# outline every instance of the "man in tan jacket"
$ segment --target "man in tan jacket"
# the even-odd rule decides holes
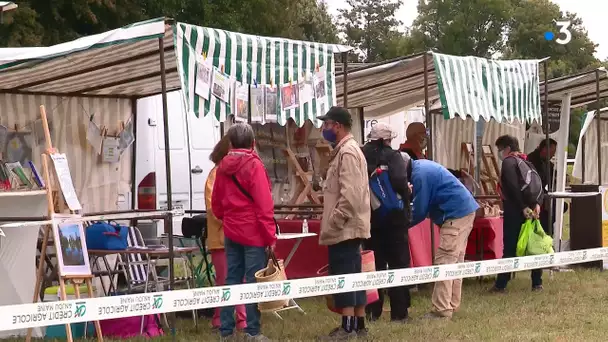
[[[323,137],[335,147],[330,155],[330,160],[324,192],[324,207],[319,244],[328,246],[328,257],[329,271],[331,275],[360,273],[362,268],[361,255],[361,247],[363,240],[370,238],[370,218],[371,212],[369,187],[366,160],[358,143],[351,134],[352,120],[350,113],[346,109],[339,107],[332,107],[326,115],[317,118],[323,121]],[[366,335],[365,321],[366,291],[360,291],[348,293],[334,294],[334,305],[342,311],[342,324],[322,340],[343,340]]]

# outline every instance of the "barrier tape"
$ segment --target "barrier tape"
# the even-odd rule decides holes
[[[79,299],[56,302],[1,306],[0,315],[0,331],[101,320],[161,313],[192,310],[296,298],[312,297],[352,291],[420,284],[445,280],[474,277],[557,266],[604,260],[608,258],[608,247],[556,253],[552,254],[423,267],[412,268],[300,279],[275,282],[213,287],[86,299]]]

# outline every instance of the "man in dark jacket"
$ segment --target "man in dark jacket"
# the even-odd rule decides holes
[[[500,189],[503,201],[503,258],[516,257],[517,243],[522,224],[529,218],[538,217],[540,210],[540,205],[530,198],[526,198],[521,190],[521,186],[523,181],[518,164],[519,159],[527,159],[526,155],[520,152],[519,145],[517,138],[507,135],[498,138],[495,143],[498,150],[498,156],[502,161],[501,172]],[[490,290],[493,292],[504,292],[511,277],[511,273],[503,273],[498,275],[494,287]],[[542,291],[542,269],[531,270],[532,286],[533,291]]]
[[[548,190],[548,184],[553,184],[554,170],[554,164],[546,158],[550,159],[555,155],[557,144],[555,140],[549,138],[549,145],[547,149],[547,140],[543,139],[535,150],[528,155],[528,160],[533,164],[541,179],[543,188]],[[549,201],[547,199],[541,207],[540,218],[540,222],[546,233],[552,236],[553,234],[553,225],[555,221],[555,200],[553,200],[553,211],[552,222],[549,224]],[[549,169],[550,176],[549,181],[547,178],[547,169]]]
[[[368,137],[371,141],[362,148],[367,161],[367,167],[369,177],[380,165],[388,168],[390,182],[396,193],[400,195],[405,205],[404,211],[394,211],[383,217],[379,215],[377,211],[372,211],[371,220],[371,238],[367,240],[365,244],[366,248],[374,251],[376,270],[397,269],[410,267],[410,254],[408,238],[410,191],[409,192],[406,168],[405,162],[398,151],[391,149],[391,140],[397,136],[389,126],[383,123],[378,123],[372,129]],[[408,309],[411,303],[409,290],[407,286],[388,288],[391,311],[391,320],[404,322],[408,317]],[[379,290],[380,300],[367,305],[366,311],[371,320],[379,319],[383,311],[384,291]]]

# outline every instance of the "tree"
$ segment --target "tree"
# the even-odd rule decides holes
[[[419,0],[418,9],[418,16],[413,23],[411,33],[412,44],[419,50],[437,49],[439,52],[457,55],[471,55],[483,57],[490,57],[502,51],[504,44],[505,27],[509,21],[512,11],[510,0]]]
[[[124,26],[138,21],[160,17],[168,17],[191,24],[259,35],[273,36],[333,43],[337,41],[337,29],[327,11],[326,5],[315,0],[250,0],[246,1],[234,0],[215,0],[211,1],[189,0],[24,0],[15,2],[20,6],[17,10],[8,13],[5,25],[0,25],[0,37],[4,46],[30,46],[51,45],[75,39],[79,37],[99,33]]]
[[[360,60],[364,62],[377,62],[399,56],[403,51],[407,49],[403,34],[397,32],[397,27],[402,24],[395,16],[396,12],[402,4],[402,0],[347,0],[348,9],[340,9],[339,24],[340,31],[345,35],[345,44],[355,47],[360,51],[361,55]]]
[[[595,67],[599,66],[599,62],[594,56],[597,45],[590,40],[581,20],[575,13],[561,13],[559,6],[548,0],[511,0],[515,9],[508,28],[508,38],[504,54],[505,58],[537,58],[550,57],[548,64],[548,76],[552,78],[583,71]],[[547,41],[544,37],[544,33],[549,31],[558,34],[554,20],[563,19],[571,22],[569,29],[572,34],[572,39],[567,45],[561,45],[554,41]]]

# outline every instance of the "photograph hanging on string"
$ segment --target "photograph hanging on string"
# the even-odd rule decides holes
[[[197,61],[196,66],[197,68],[195,86],[195,94],[207,100],[209,99],[210,89],[212,81],[211,79],[212,75],[211,71],[212,69],[212,65],[203,61]]]
[[[265,109],[264,113],[265,117],[265,122],[276,122],[277,120],[278,98],[277,87],[267,86],[265,89]]]
[[[256,86],[250,88],[251,96],[251,122],[255,123],[258,122],[263,122],[264,116],[264,108],[265,104],[264,99],[265,101],[264,94],[264,88]]]
[[[299,88],[297,83],[291,83],[285,84],[281,87],[281,98],[282,110],[287,110],[295,108],[299,106],[299,101],[298,94]]]
[[[70,221],[68,220],[80,218],[76,215],[59,215],[55,214],[53,217],[53,232],[59,270],[60,276],[69,276],[90,275],[91,271],[89,263],[89,259],[84,230],[82,222]]]
[[[227,75],[224,74],[218,70],[214,68],[213,74],[212,87],[211,91],[213,95],[219,99],[224,102],[229,103],[230,99],[230,80]]]
[[[300,104],[303,104],[311,101],[314,97],[314,91],[313,84],[312,80],[310,78],[303,80],[298,83],[299,91],[299,100]]]
[[[248,122],[249,100],[249,84],[243,84],[237,83],[235,93],[235,106],[236,110],[235,113],[235,117],[237,121]]]
[[[322,71],[318,71],[320,72],[316,72],[313,78],[315,97],[318,101],[326,97],[326,84],[325,73]]]

